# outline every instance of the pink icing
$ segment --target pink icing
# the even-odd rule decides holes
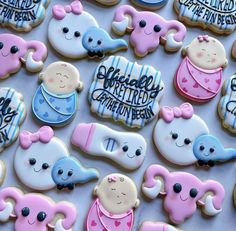
[[[147,11],[138,12],[132,6],[124,5],[117,8],[115,15],[114,21],[117,22],[123,21],[128,14],[132,19],[132,32],[130,37],[130,41],[132,45],[135,49],[135,53],[136,53],[144,57],[147,53],[152,51],[159,46],[160,39],[165,37],[169,31],[173,29],[177,31],[174,35],[175,42],[179,42],[183,41],[186,34],[186,29],[184,25],[176,20],[172,20],[168,21],[163,18],[159,15],[155,13]],[[139,23],[142,19],[146,22],[146,26],[142,29],[139,25]],[[158,32],[154,32],[154,26],[158,25],[162,29]]]
[[[175,84],[179,92],[186,97],[192,100],[201,101],[206,101],[211,99],[216,96],[219,91],[221,86],[222,76],[222,68],[218,68],[213,70],[205,70],[200,68],[193,64],[189,58],[185,56],[185,58],[178,68],[175,78]]]
[[[209,36],[207,35],[199,35],[198,38],[199,42],[205,42],[203,41],[209,42]]]
[[[130,231],[132,230],[133,222],[133,210],[128,211],[127,213],[121,214],[112,214],[105,210],[98,199],[93,203],[93,204],[88,214],[87,219],[87,227],[86,231],[109,231],[113,230],[118,231]]]
[[[73,205],[65,202],[60,202],[56,204],[53,201],[41,194],[34,193],[24,194],[19,190],[12,187],[1,189],[0,194],[0,211],[3,211],[5,208],[7,199],[11,199],[15,201],[14,214],[11,216],[16,218],[15,226],[15,230],[18,231],[34,230],[35,231],[44,231],[48,230],[48,226],[54,228],[54,226],[50,224],[57,214],[61,214],[65,216],[62,219],[62,225],[64,229],[68,229],[72,228],[72,227],[75,222],[77,214],[75,209]],[[41,212],[46,213],[46,218],[41,222],[37,220],[37,215]],[[29,208],[30,213],[27,217],[22,216],[22,209],[26,207]]]
[[[34,40],[30,41],[26,41],[20,37],[12,34],[0,34],[0,41],[3,45],[3,47],[0,51],[0,61],[1,65],[0,70],[0,78],[2,78],[8,75],[9,74],[16,72],[21,66],[21,61],[22,61],[29,50],[30,49],[34,50],[33,56],[32,57],[36,62],[41,61],[42,61],[46,58],[47,54],[47,49],[45,45],[42,42]],[[14,54],[13,55],[10,51],[13,46],[17,46],[19,50]]]
[[[163,223],[157,223],[145,222],[141,227],[139,230],[140,231],[168,231],[168,225]]]
[[[204,205],[203,196],[208,192],[213,192],[213,205],[216,210],[220,210],[224,199],[225,192],[223,186],[219,183],[215,181],[211,180],[206,181],[202,182],[195,176],[191,174],[184,172],[175,172],[171,173],[165,168],[159,165],[152,165],[146,169],[144,180],[145,178],[144,187],[151,188],[155,187],[156,183],[156,177],[160,177],[163,179],[164,183],[165,192],[161,193],[166,196],[164,198],[164,208],[169,214],[171,221],[177,224],[181,224],[184,220],[193,215],[197,207],[197,203]],[[182,190],[178,193],[174,192],[173,188],[176,183],[181,184]],[[196,189],[198,193],[193,199],[190,195],[190,189]]]
[[[53,138],[54,134],[54,132],[52,128],[48,126],[42,126],[36,133],[32,133],[27,131],[22,131],[19,136],[20,142],[21,147],[25,149],[27,149],[34,143],[39,141],[43,143],[48,143]]]

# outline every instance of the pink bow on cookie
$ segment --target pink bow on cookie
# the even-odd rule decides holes
[[[117,179],[116,176],[110,176],[109,175],[108,180],[109,183],[116,182]]]
[[[79,0],[75,0],[77,1],[73,1],[70,5],[63,6],[58,4],[53,7],[52,11],[54,18],[58,19],[56,20],[61,20],[65,17],[67,13],[73,13],[77,15],[81,14],[83,10],[83,7],[80,1]]]
[[[199,42],[203,42],[204,41],[209,42],[209,36],[207,35],[199,35],[198,38]]]
[[[169,123],[173,121],[175,117],[176,118],[180,118],[181,117],[185,119],[189,119],[193,116],[194,112],[192,105],[188,103],[184,103],[179,107],[172,107],[174,108],[168,107],[166,106],[161,108],[161,116],[165,122]]]
[[[51,140],[54,135],[54,132],[52,128],[48,126],[42,126],[36,133],[32,133],[27,131],[22,131],[19,136],[20,142],[21,147],[25,149],[27,149],[34,143],[38,141],[42,142],[43,143],[47,143]]]

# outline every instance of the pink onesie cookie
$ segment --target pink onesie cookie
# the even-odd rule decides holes
[[[185,56],[177,71],[174,79],[174,83],[177,90],[182,96],[193,101],[200,102],[205,102],[210,100],[216,96],[220,89],[222,80],[222,70],[227,64],[226,54],[225,49],[221,43],[216,39],[207,35],[200,35],[191,42],[189,46],[185,49],[183,53]]]

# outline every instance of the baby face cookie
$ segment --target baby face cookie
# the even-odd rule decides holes
[[[115,173],[109,175],[104,178],[98,186],[94,189],[94,193],[97,198],[90,209],[88,214],[86,223],[87,227],[87,231],[93,231],[96,226],[96,230],[103,230],[105,227],[107,230],[126,231],[131,231],[133,226],[134,220],[134,209],[138,207],[140,202],[139,202],[137,190],[135,185],[133,181],[128,177],[124,175]]]
[[[84,11],[83,12],[83,7],[80,1],[75,0],[69,5],[62,6],[58,4],[54,6],[52,12],[54,17],[50,20],[48,30],[48,37],[49,41],[54,49],[60,54],[66,57],[77,59],[82,58],[87,55],[87,50],[83,46],[82,39],[86,31],[91,27],[99,27],[94,17],[90,14]]]
[[[184,52],[185,56],[177,71],[174,79],[174,83],[177,90],[184,97],[193,101],[200,102],[205,102],[210,100],[216,96],[220,89],[222,80],[222,70],[227,64],[226,53],[224,48],[222,44],[216,39],[207,35],[200,35],[191,42]]]
[[[222,34],[228,34],[232,33],[235,29],[235,20],[236,2],[234,1],[223,0],[219,1],[214,1],[192,0],[174,0],[174,7],[178,15],[178,20],[182,21],[191,26],[198,26],[204,29],[209,29],[217,33]]]
[[[15,171],[19,179],[23,184],[32,189],[39,190],[47,190],[51,189],[56,186],[51,176],[51,172],[54,165],[61,158],[69,156],[69,152],[66,147],[64,143],[58,138],[54,137],[54,133],[52,129],[47,126],[43,126],[35,133],[31,133],[27,131],[22,131],[20,134],[20,144],[15,154],[14,161],[14,165]]]
[[[51,0],[30,1],[26,1],[22,0],[18,1],[10,1],[0,0],[0,6],[1,4],[0,13],[0,25],[4,27],[10,27],[17,31],[23,32],[27,32],[42,22],[45,16],[45,9],[48,5],[50,1]]]
[[[132,170],[139,168],[142,164],[146,155],[146,141],[142,136],[137,133],[125,132],[121,132],[113,130],[108,127],[101,124],[93,123],[88,124],[82,123],[78,124],[73,133],[71,140],[72,144],[78,147],[90,155],[95,156],[105,157],[111,159],[118,164],[127,169]]]
[[[188,165],[192,164],[196,162],[196,158],[193,152],[193,144],[196,138],[201,135],[208,134],[209,132],[208,128],[204,121],[201,118],[194,114],[194,111],[192,105],[188,103],[184,103],[179,107],[175,107],[173,108],[169,107],[165,107],[161,108],[159,121],[158,120],[153,132],[153,136],[154,142],[159,151],[164,158],[173,163],[179,165]]]
[[[228,130],[233,133],[236,133],[236,122],[235,124],[236,118],[236,75],[233,75],[231,78],[226,80],[222,88],[222,95],[223,95],[218,105],[218,113],[224,127]]]
[[[91,180],[99,178],[99,174],[97,170],[92,168],[86,169],[88,168],[84,168],[78,160],[72,157],[65,157],[63,158],[58,160],[54,165],[52,169],[52,178],[57,186],[58,189],[61,190],[64,188],[68,188],[69,190],[73,190],[76,183],[85,183]]]
[[[158,195],[162,195],[164,198],[164,208],[169,215],[171,221],[176,224],[180,224],[193,215],[197,208],[197,205],[201,205],[203,209],[204,214],[210,216],[214,216],[222,211],[222,206],[225,194],[224,188],[221,184],[217,182],[212,180],[202,181],[195,176],[191,174],[184,172],[175,172],[171,173],[165,168],[159,165],[152,165],[147,168],[144,177],[144,182],[142,186],[142,190],[145,195],[151,199],[155,199]]]
[[[174,228],[176,227],[160,222],[156,222],[146,221],[140,226],[139,231],[181,231],[180,229]]]
[[[80,74],[77,68],[69,63],[65,62],[54,62],[47,67],[44,72],[40,74],[40,79],[42,82],[35,94],[32,103],[32,109],[33,113],[37,119],[44,123],[54,126],[62,126],[68,123],[72,120],[76,113],[78,104],[77,101],[77,91],[79,91],[83,88],[83,84],[80,80]]]
[[[3,182],[6,174],[6,168],[4,163],[1,159],[0,162],[0,186]]]
[[[43,62],[47,56],[47,49],[45,45],[41,42],[36,40],[26,41],[20,37],[12,34],[0,34],[0,61],[1,65],[0,70],[0,79],[7,78],[11,74],[17,72],[20,68],[22,64],[25,64],[26,70],[32,72],[36,72],[40,71],[43,67]]]
[[[56,203],[50,198],[42,194],[34,193],[25,194],[17,188],[11,187],[1,189],[0,194],[0,222],[7,222],[11,218],[15,219],[15,230],[20,231],[32,230],[37,231],[46,231],[50,227],[53,231],[71,230],[76,220],[77,215],[76,208],[71,203],[63,201]],[[57,215],[61,214],[63,218]],[[52,222],[56,219],[55,223]]]
[[[131,0],[133,3],[143,8],[151,10],[156,10],[161,8],[162,7],[167,4],[168,0]]]
[[[19,128],[20,126],[23,122],[25,118],[26,114],[26,108],[23,100],[23,96],[12,88],[0,88],[0,119],[1,117],[0,124],[0,152],[4,150],[5,148],[9,146],[17,139],[19,132]]]
[[[159,15],[153,12],[147,11],[143,11],[139,12],[131,6],[127,5],[123,5],[117,8],[114,19],[112,25],[113,31],[120,35],[124,35],[127,31],[131,33],[130,38],[130,42],[134,49],[135,54],[140,57],[144,57],[149,53],[153,51],[159,46],[160,42],[164,42],[166,50],[171,52],[176,51],[181,48],[184,39],[186,34],[186,30],[185,26],[181,23],[177,21],[173,20],[168,21],[163,18]]]
[[[126,125],[130,127],[142,127],[149,121],[153,119],[159,110],[159,102],[164,93],[164,84],[161,79],[161,73],[150,66],[144,65],[138,65],[137,63],[133,63],[122,57],[118,56],[111,56],[105,61],[99,64],[94,75],[94,79],[89,92],[89,100],[91,104],[91,108],[92,112],[96,112],[99,116],[106,118],[112,118],[116,121],[121,121]]]

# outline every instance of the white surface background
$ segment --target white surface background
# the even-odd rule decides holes
[[[73,130],[77,123],[84,122],[96,122],[105,124],[116,130],[124,131],[128,130],[120,123],[115,123],[111,120],[104,120],[99,118],[90,112],[90,107],[87,98],[87,93],[93,78],[93,73],[98,63],[94,61],[85,60],[69,61],[79,69],[84,86],[84,90],[78,95],[79,103],[79,109],[75,118],[71,123],[63,128],[57,129],[55,131],[56,136],[60,138],[67,144],[71,154],[81,160],[82,163],[87,166],[95,167],[100,171],[101,179],[106,175],[113,172],[121,172],[133,178],[137,185],[139,192],[145,169],[151,164],[156,163],[163,165],[172,171],[180,170],[195,174],[202,179],[212,179],[217,180],[224,185],[226,192],[226,196],[223,208],[223,212],[215,217],[209,219],[203,216],[199,208],[193,216],[179,227],[186,231],[207,231],[211,230],[220,231],[224,230],[231,231],[235,230],[236,224],[236,212],[233,205],[232,196],[233,189],[235,182],[235,176],[236,170],[234,161],[219,165],[208,171],[191,166],[186,168],[179,168],[168,163],[162,158],[154,146],[152,138],[152,131],[156,122],[156,118],[139,131],[146,138],[148,145],[147,156],[144,163],[141,168],[134,172],[130,173],[126,173],[111,162],[95,158],[86,157],[86,154],[73,148],[70,143],[70,137]],[[173,77],[176,70],[182,59],[180,51],[176,53],[167,54],[164,50],[162,45],[156,51],[142,59],[137,61],[141,64],[147,64],[152,65],[162,72],[162,78],[166,87],[166,91],[161,104],[173,106],[181,104],[185,100],[177,95],[173,85]],[[28,74],[23,67],[21,71],[7,79],[0,82],[0,87],[13,87],[24,95],[28,113],[27,117],[21,128],[34,132],[40,127],[40,124],[32,119],[31,108],[31,100],[38,86],[38,74]],[[77,186],[73,192],[52,190],[44,193],[50,196],[56,201],[67,200],[75,204],[78,210],[78,215],[74,230],[79,231],[84,230],[83,226],[87,212],[92,202],[92,191],[97,182],[94,181],[81,186]],[[222,128],[216,111],[218,102],[220,98],[220,94],[210,102],[202,105],[194,105],[195,113],[202,117],[207,123],[212,133],[220,138],[225,147],[232,147],[236,148],[235,138]],[[168,215],[164,211],[162,205],[163,200],[159,198],[151,202],[146,201],[140,192],[141,205],[135,212],[135,221],[134,230],[137,230],[140,223],[145,220],[161,221],[168,222]],[[48,57],[45,64],[46,66],[52,62],[59,60],[67,60],[57,55],[50,46],[47,40],[47,31],[48,23],[51,17],[51,8],[56,3],[68,4],[71,1],[53,0],[48,7],[46,17],[42,24],[35,28],[30,32],[26,34],[17,34],[28,40],[35,39],[43,41],[48,47]],[[89,1],[83,0],[84,9],[94,15],[100,26],[110,32],[111,30],[111,24],[116,6],[108,8],[104,8],[97,4],[93,4],[93,0]],[[4,183],[1,188],[11,186],[16,186],[27,192],[31,191],[23,186],[16,177],[13,167],[13,159],[18,143],[17,140],[14,144],[0,154],[0,158],[6,162],[7,168],[7,175]],[[215,35],[224,45],[226,49],[229,63],[223,74],[225,80],[235,72],[236,62],[233,61],[230,55],[231,47],[235,38],[235,32],[227,36],[219,36]],[[172,6],[174,1],[170,0],[164,8],[156,12],[168,19],[176,19],[176,15]],[[206,33],[212,35],[209,31],[203,32],[201,29],[188,27],[188,32],[184,44],[185,46],[189,44],[191,40],[200,34]],[[13,222],[8,222],[4,224],[0,224],[0,231],[9,231],[13,230]],[[117,53],[125,56],[131,61],[137,60],[131,48],[127,52]],[[16,33],[7,29],[1,29],[1,33]],[[131,3],[127,0],[122,0],[120,4]],[[123,37],[128,41],[128,36]]]

